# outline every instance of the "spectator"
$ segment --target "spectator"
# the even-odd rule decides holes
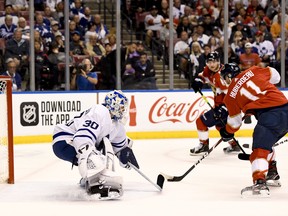
[[[62,0],[48,0],[50,1],[45,1],[46,6],[48,6],[51,10],[52,12],[56,12],[56,8],[57,4]]]
[[[49,6],[45,6],[43,13],[43,18],[44,22],[47,26],[51,26],[51,22],[54,20],[59,22],[59,18],[56,12],[54,12],[56,11],[52,12]],[[62,28],[62,26],[60,27],[59,25],[59,28]]]
[[[56,11],[58,19],[57,19],[59,23],[59,24],[61,27],[61,29],[63,25],[64,27],[64,1],[59,1],[56,6]]]
[[[188,77],[186,77],[190,80],[188,81],[192,81],[192,78],[196,76],[194,75],[197,75],[197,71],[199,66],[199,62],[198,60],[201,55],[202,55],[203,51],[201,47],[199,42],[194,42],[191,44],[191,48],[190,61]]]
[[[252,53],[252,44],[249,42],[248,41],[245,45],[245,53],[241,54],[239,58],[240,58],[240,68],[242,71],[247,69],[253,66],[261,66],[261,60],[258,54],[256,53]]]
[[[6,0],[6,5],[12,5],[13,7],[13,11],[14,9],[15,13],[18,13],[20,11],[27,11],[29,7],[28,2],[27,4],[27,0]]]
[[[112,51],[115,50],[116,50],[116,35],[114,34],[108,34],[107,36],[106,34],[105,44],[108,43],[109,43],[109,44],[111,47]],[[98,39],[101,39],[101,35],[100,38]],[[99,33],[98,36],[99,38]]]
[[[74,1],[70,6],[70,15],[79,15],[79,13],[85,14],[84,13],[84,9],[82,5],[82,1],[80,0],[74,0]]]
[[[93,57],[94,56],[104,56],[106,55],[106,51],[104,47],[102,45],[98,39],[98,36],[95,31],[94,33],[90,35],[89,40],[86,44],[87,51],[89,55],[89,56]]]
[[[252,37],[250,27],[246,25],[245,26],[241,20],[238,20],[234,26],[232,28],[232,33],[229,40],[229,43],[232,43],[234,35],[235,32],[237,31],[241,31],[243,36],[243,37],[247,38],[251,41],[252,41]]]
[[[82,62],[82,64],[76,66],[76,68],[72,71],[71,80],[71,90],[95,90],[98,82],[98,77],[96,72],[92,72],[93,66],[91,63],[92,62],[88,59],[84,59]]]
[[[205,46],[204,44],[203,51],[203,52],[198,58],[199,65],[196,71],[198,75],[200,73],[201,73],[206,65],[206,60],[209,53],[211,53],[211,48],[207,43]]]
[[[87,30],[84,36],[85,43],[87,43],[89,40],[90,36],[96,34],[96,24],[93,22],[89,22],[88,25]]]
[[[155,5],[150,8],[150,14],[146,15],[144,23],[145,23],[146,36],[145,41],[147,46],[150,47],[151,47],[152,38],[157,38],[157,31],[160,31],[162,27],[162,23],[164,20],[164,18],[160,15],[158,14],[158,10],[156,6]]]
[[[99,14],[96,14],[95,16],[94,14],[93,21],[96,25],[96,32],[98,35],[99,39],[101,39],[103,43],[105,38],[109,33],[109,31],[107,26],[103,23],[102,24],[101,17]]]
[[[231,47],[230,45],[228,48],[228,62],[231,63],[233,62],[237,64],[237,66],[240,62],[239,56],[236,54],[235,53]]]
[[[84,13],[82,14],[80,14],[80,19],[79,23],[86,32],[88,28],[88,23],[93,21],[92,20],[91,10],[90,8],[86,6],[85,8],[84,6]]]
[[[193,29],[192,23],[191,25],[189,18],[187,17],[189,16],[183,16],[180,21],[178,25],[177,26],[176,30],[177,34],[177,36],[179,39],[182,31],[186,31],[188,34],[189,36],[192,33]]]
[[[85,31],[83,27],[79,24],[80,19],[79,15],[74,15],[72,18],[72,19],[69,24],[70,37],[72,32],[73,33],[74,31],[78,31],[80,34],[81,41],[82,40],[84,40]],[[72,36],[70,39],[71,41]],[[76,30],[73,30],[74,29]]]
[[[29,40],[30,38],[30,27],[31,26],[27,25],[27,22],[25,18],[23,17],[19,17],[17,29],[18,28],[22,29],[22,38],[25,39]]]
[[[43,11],[44,9],[44,1],[47,1],[45,0],[34,0],[34,7],[35,11]]]
[[[265,21],[261,21],[259,24],[259,32],[260,30],[263,34],[265,40],[268,40],[272,42],[273,40],[273,39],[272,35],[268,29]]]
[[[147,53],[143,52],[145,53],[142,53],[139,60],[133,67],[135,70],[135,75],[137,82],[141,82],[141,88],[146,89],[157,89],[156,84],[155,73],[155,69],[153,65],[147,56]]]
[[[203,45],[208,43],[209,39],[209,36],[204,33],[205,27],[203,22],[201,21],[199,22],[198,23],[196,28],[196,32],[198,35],[198,39],[197,39],[200,43],[201,44]]]
[[[264,65],[264,67],[269,66],[270,64],[270,60],[275,59],[274,52],[275,52],[273,43],[271,41],[265,40],[264,39],[263,33],[261,31],[257,31],[255,35],[255,41],[252,45],[258,49],[258,53],[261,59],[261,61]]]
[[[241,31],[236,31],[233,35],[233,42],[231,43],[231,47],[233,51],[234,52],[239,55],[242,53],[238,52],[240,50],[238,49],[242,47],[242,43],[243,35]]]
[[[54,41],[56,42],[58,46],[59,52],[65,52],[65,46],[64,37],[61,32],[57,31],[59,32],[55,33],[54,37],[55,35],[55,37]]]
[[[188,42],[188,33],[184,31],[181,33],[181,37],[179,41],[177,42],[176,43],[174,47],[174,53],[177,64],[177,66],[179,70],[180,78],[185,78],[186,75],[187,77],[187,66],[188,60],[190,53],[190,48]]]
[[[41,78],[43,78],[43,72],[45,71],[47,75],[47,70],[50,72],[47,55],[41,49],[41,43],[38,41],[34,41],[35,55],[35,89],[37,90],[48,89],[43,86],[41,86]]]
[[[40,35],[43,39],[45,43],[45,44],[50,43],[52,42],[48,40],[50,39],[49,38],[50,26],[45,23],[44,24],[44,19],[42,14],[40,13],[36,13],[36,18],[35,22],[34,29],[40,32]]]
[[[60,83],[59,76],[60,72],[58,68],[58,64],[61,63],[65,63],[65,53],[63,52],[59,52],[59,48],[57,43],[54,40],[51,44],[50,51],[49,50],[48,60],[50,67],[50,71],[52,71],[53,76],[51,77],[50,78],[51,83],[49,84],[50,88],[52,84],[54,90],[58,90],[60,85]]]
[[[14,60],[20,71],[19,71],[23,81],[24,77],[28,69],[29,63],[29,42],[26,40],[22,38],[22,30],[17,28],[14,32],[13,37],[6,42],[5,55],[5,60],[11,58]]]
[[[181,0],[174,0],[173,9],[172,7],[173,13],[172,11],[173,15],[173,22],[177,24],[178,26],[179,22],[179,21],[182,17],[183,16],[184,16],[185,11],[185,7],[189,7],[187,6],[186,5],[181,3]]]
[[[6,4],[4,13],[0,18],[0,25],[4,24],[5,23],[5,19],[6,15],[8,15],[12,16],[12,20],[13,18],[12,23],[15,25],[19,24],[18,23],[18,18],[17,14],[16,16],[12,7],[12,5],[10,5]]]
[[[272,0],[269,6],[267,7],[266,14],[269,18],[270,20],[274,19],[272,18],[281,11],[281,6],[279,2],[279,0]]]
[[[80,33],[78,31],[74,31],[72,34],[72,41],[70,43],[70,53],[69,51],[70,56],[75,55],[88,55],[87,49],[83,41],[81,40],[80,39]]]
[[[6,15],[5,19],[5,23],[4,24],[0,26],[0,30],[1,38],[5,38],[3,39],[7,40],[9,39],[12,38],[14,30],[18,27],[12,23],[12,16],[10,15]]]
[[[62,34],[59,30],[59,22],[54,20],[52,21],[51,22],[51,31],[49,35],[50,38],[49,41],[54,41],[56,37],[56,35],[61,35],[61,38],[62,36],[64,41],[64,36]],[[48,39],[48,36],[47,37]]]
[[[158,12],[159,16],[160,15],[165,19],[169,19],[169,4],[167,0],[162,0],[161,3],[161,7]]]
[[[272,23],[270,30],[270,32],[272,36],[273,40],[277,40],[276,39],[281,37],[281,13],[282,15],[281,11],[279,14],[278,12],[277,21]],[[286,22],[284,26],[285,26],[285,29],[287,32],[288,28],[288,22]]]
[[[12,58],[10,58],[6,60],[7,70],[2,74],[0,75],[8,76],[12,77],[13,84],[12,89],[12,91],[19,91],[23,90],[21,88],[22,79],[19,73],[17,73],[17,66],[15,62]]]

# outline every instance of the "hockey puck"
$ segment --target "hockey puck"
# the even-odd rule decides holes
[[[242,146],[245,148],[249,148],[251,146],[248,144],[243,144]]]
[[[157,178],[157,184],[162,190],[164,183],[165,179],[163,175],[159,174]]]

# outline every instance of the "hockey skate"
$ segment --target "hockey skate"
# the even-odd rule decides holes
[[[281,185],[280,180],[279,182],[280,177],[277,170],[277,165],[276,167],[277,162],[276,161],[272,161],[269,165],[269,169],[268,172],[266,176],[266,183],[268,186],[277,187],[281,187]]]
[[[229,146],[224,148],[223,149],[224,153],[228,154],[233,153],[239,153],[241,149],[240,148],[234,140],[228,142],[229,144]]]
[[[266,184],[266,181],[261,179],[258,179],[255,184],[251,186],[245,188],[241,190],[241,192],[242,198],[257,197],[270,197],[270,193],[269,189]]]
[[[190,149],[190,155],[200,155],[205,153],[209,151],[209,143],[207,140],[205,144],[205,142],[200,142],[200,144],[194,148]]]

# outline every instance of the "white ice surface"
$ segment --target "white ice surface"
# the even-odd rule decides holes
[[[255,215],[268,216],[288,216],[288,142],[276,147],[279,174],[281,178],[282,188],[270,188],[271,198],[258,198],[242,199],[240,193],[241,189],[252,184],[250,161],[242,161],[237,158],[237,154],[231,155],[225,155],[222,150],[227,144],[222,142],[208,157],[203,160],[180,182],[169,182],[165,181],[163,191],[159,192],[155,187],[135,171],[122,168],[118,165],[118,160],[116,159],[116,169],[124,178],[124,195],[120,200],[98,201],[90,197],[78,186],[79,176],[77,167],[71,168],[70,163],[60,160],[54,155],[50,144],[15,145],[15,185],[0,184],[0,215],[19,216],[53,216],[75,216],[105,215],[112,216],[128,216],[169,215],[178,216],[183,215],[220,216],[251,216]],[[155,140],[135,140],[133,148],[143,173],[156,183],[157,176],[161,172],[171,175],[183,175],[201,156],[189,156],[189,149],[197,144],[197,139],[157,139]],[[251,143],[251,138],[238,138],[240,143]],[[210,139],[210,146],[217,142],[218,138]],[[252,152],[248,149],[244,149],[248,153]]]

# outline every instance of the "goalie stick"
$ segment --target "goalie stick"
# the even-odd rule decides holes
[[[207,151],[209,152],[205,152],[205,154],[191,167],[182,175],[180,176],[173,176],[162,173],[162,176],[169,181],[174,182],[178,182],[180,181],[192,171],[197,165],[213,151],[222,141],[222,138]]]
[[[239,147],[240,149],[243,153],[238,153],[244,156],[242,157],[247,157],[247,154],[243,149],[239,143],[238,140],[237,141],[233,135],[233,139]],[[203,94],[201,90],[199,90],[199,92],[204,100],[210,107],[214,112],[214,110],[212,106],[209,102],[205,95]],[[220,121],[223,126],[225,126],[225,122],[220,118],[219,119]],[[239,156],[238,154],[238,157],[240,160]],[[215,111],[214,114],[216,114]],[[245,115],[244,118],[245,120]],[[249,156],[248,157],[249,159]]]
[[[238,157],[240,160],[249,160],[250,156],[250,154],[246,154],[240,153],[239,152]],[[275,147],[288,141],[288,139],[285,139],[285,140],[278,142],[273,145],[273,147]],[[243,143],[243,148],[244,146],[245,145],[246,147],[247,145],[249,149],[249,144],[244,144]]]
[[[132,164],[133,163],[128,162],[128,165],[134,169],[136,171],[143,177],[153,185],[160,191],[162,191],[163,187],[163,186],[165,179],[163,175],[159,174],[157,178],[157,184],[156,184],[151,180],[142,172],[137,167]]]

